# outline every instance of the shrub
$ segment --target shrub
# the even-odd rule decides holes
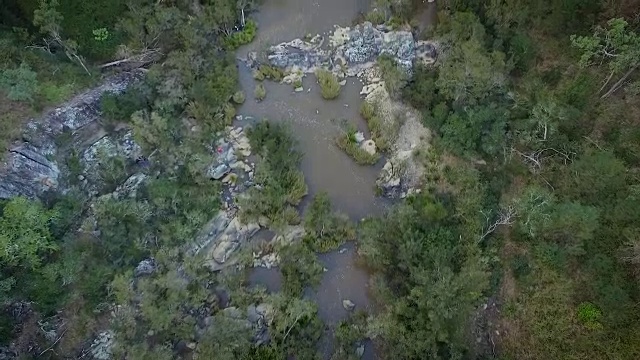
[[[527,275],[531,272],[531,267],[529,263],[529,259],[526,255],[518,254],[512,259],[511,264],[511,268],[516,279],[520,279]]]
[[[255,181],[261,185],[261,189],[251,188],[248,193],[248,197],[241,201],[242,216],[253,220],[265,215],[276,227],[284,224],[299,222],[297,212],[293,206],[298,205],[307,192],[307,187],[305,183],[303,173],[298,169],[301,159],[301,154],[295,149],[296,143],[285,126],[281,124],[272,124],[264,120],[248,131],[248,135],[252,148],[262,157],[256,170]]]
[[[383,126],[382,120],[376,114],[376,106],[368,102],[363,102],[360,109],[361,116],[366,120],[368,128],[375,143],[377,148],[381,151],[387,151],[390,145],[393,132]]]
[[[312,250],[302,243],[298,243],[289,246],[285,246],[280,252],[280,269],[283,279],[283,291],[287,296],[294,297],[298,297],[302,295],[305,287],[309,286],[314,287],[319,284],[323,273],[323,268]]]
[[[0,89],[7,91],[7,96],[10,100],[17,101],[31,102],[34,100],[34,96],[38,94],[38,87],[37,74],[30,67],[30,66],[23,62],[17,69],[8,69],[0,72]]]
[[[340,136],[336,139],[336,145],[351,157],[357,163],[361,165],[373,165],[377,163],[380,158],[380,154],[377,153],[373,155],[362,149],[356,141],[354,136],[356,132],[352,131],[344,134]]]
[[[263,81],[265,78],[265,76],[263,72],[258,69],[254,69],[252,73],[253,78],[258,81]]]
[[[370,22],[374,25],[376,25],[383,24],[386,20],[386,18],[385,13],[376,8],[366,14],[365,19],[365,20]]]
[[[366,102],[363,102],[360,108],[360,113],[362,117],[366,120],[368,120],[374,116],[375,114],[375,109],[374,105],[369,102],[365,101]]]
[[[269,65],[264,64],[259,66],[258,71],[261,75],[254,74],[254,78],[261,81],[265,78],[274,81],[279,82],[283,79],[284,75],[283,71],[276,67]]]
[[[242,91],[238,91],[233,95],[232,100],[237,104],[243,104],[245,100],[245,93]]]
[[[254,95],[256,99],[256,100],[261,101],[266,97],[266,89],[263,84],[257,84],[254,91]]]
[[[343,242],[354,240],[356,235],[355,228],[345,215],[333,212],[331,208],[331,203],[327,193],[323,192],[316,195],[306,212],[304,222],[305,228],[308,234],[303,241],[310,246],[315,252],[325,252],[337,249]]]
[[[315,73],[317,79],[321,89],[321,94],[323,98],[328,100],[336,98],[339,94],[341,89],[337,76],[329,71],[324,69],[318,69]]]
[[[602,316],[602,312],[593,304],[589,302],[583,302],[578,306],[577,313],[578,319],[589,329],[594,330],[602,328],[600,321]]]
[[[228,50],[232,50],[236,49],[241,46],[250,43],[255,38],[257,31],[257,26],[256,22],[252,20],[248,20],[245,24],[245,26],[242,31],[236,32],[226,37],[225,41],[225,45]]]
[[[377,63],[382,73],[382,77],[385,82],[385,87],[392,98],[397,98],[400,96],[402,88],[407,84],[408,74],[404,70],[400,68],[396,62],[391,56],[384,54],[378,58]]]

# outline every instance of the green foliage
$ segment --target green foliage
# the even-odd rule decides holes
[[[602,327],[599,321],[602,315],[601,311],[593,304],[588,302],[585,302],[578,305],[577,314],[578,318],[587,328],[592,330],[601,329]]]
[[[259,66],[257,70],[253,72],[254,79],[261,81],[265,79],[265,78],[273,81],[277,82],[281,81],[284,76],[284,74],[282,70],[276,67],[264,64]]]
[[[638,65],[640,57],[640,36],[632,30],[627,28],[628,24],[624,19],[618,18],[609,20],[607,29],[597,26],[592,36],[580,36],[572,35],[571,39],[573,46],[577,47],[582,53],[579,64],[582,66],[587,66],[607,61],[610,70],[615,73],[619,73]]]
[[[494,95],[504,94],[507,81],[508,69],[504,53],[497,51],[488,51],[485,47],[486,36],[484,28],[476,16],[470,13],[455,13],[448,22],[442,25],[441,31],[447,33],[445,40],[449,42],[451,47],[446,58],[441,64],[436,83],[440,94],[450,101],[459,104],[475,104]]]
[[[118,123],[129,123],[134,112],[138,111],[146,106],[146,100],[142,93],[142,90],[136,86],[131,86],[123,92],[118,94],[112,93],[106,93],[101,96],[100,106],[103,122],[108,129],[113,130]]]
[[[331,209],[331,203],[327,193],[322,192],[316,195],[306,211],[304,220],[304,224],[307,235],[304,239],[305,243],[311,247],[315,252],[325,252],[337,249],[341,245],[345,242],[355,240],[356,233],[353,225],[345,215],[333,212]]]
[[[406,84],[409,77],[405,69],[402,69],[391,56],[384,54],[377,58],[377,64],[381,71],[383,80],[384,80],[386,89],[392,98],[398,98],[400,95],[402,90]]]
[[[6,267],[18,267],[32,270],[39,268],[42,264],[43,257],[57,250],[58,246],[54,243],[49,230],[49,224],[56,217],[57,213],[45,210],[39,202],[33,202],[18,196],[4,206],[0,220],[0,260]]]
[[[280,258],[280,269],[283,280],[283,293],[289,297],[301,297],[305,288],[309,287],[313,288],[319,285],[323,272],[323,268],[312,249],[305,244],[299,243],[285,246],[279,252]]]
[[[365,20],[370,22],[374,25],[376,25],[383,24],[386,20],[386,15],[381,11],[376,8],[371,11],[368,12],[365,16]]]
[[[255,99],[259,102],[263,100],[266,96],[267,92],[266,93],[266,89],[262,83],[258,83],[260,84],[257,84],[254,90],[254,95]]]
[[[234,103],[239,104],[243,104],[245,100],[245,93],[242,91],[238,91],[233,95],[232,99]]]
[[[361,106],[360,113],[367,123],[368,128],[372,138],[376,145],[377,149],[383,152],[388,150],[396,134],[396,130],[390,128],[390,126],[384,124],[380,117],[376,114],[378,113],[377,105],[364,101]],[[367,153],[368,157],[372,156]],[[373,161],[372,157],[369,161]],[[352,138],[349,140],[356,140]],[[367,160],[366,155],[365,160]]]
[[[437,76],[437,70],[421,65],[415,68],[413,76],[402,92],[402,98],[415,108],[424,112],[430,110],[437,98],[437,89],[435,83]]]
[[[17,69],[7,69],[0,72],[0,88],[7,92],[7,97],[9,100],[31,102],[34,100],[34,96],[38,94],[38,85],[37,75],[30,67],[30,66],[23,62]]]
[[[355,139],[355,129],[350,129],[348,132],[341,135],[336,138],[336,145],[341,149],[347,153],[350,157],[354,159],[357,164],[362,165],[374,165],[378,162],[380,158],[380,154],[371,154],[364,150],[360,146]]]
[[[381,336],[388,351],[401,358],[420,358],[425,356],[436,358],[463,356],[465,346],[465,329],[468,317],[480,295],[488,284],[488,278],[479,259],[468,246],[461,242],[455,225],[449,222],[450,215],[444,206],[429,196],[420,195],[397,207],[382,219],[366,221],[362,227],[360,252],[368,265],[385,280],[376,286],[375,292],[383,297],[381,301],[388,304],[387,309],[377,316],[370,325],[370,331]]]
[[[530,274],[532,269],[531,270],[530,259],[526,255],[518,254],[512,260],[510,265],[514,275],[517,279],[521,279]]]
[[[285,126],[281,124],[273,124],[265,120],[258,124],[247,133],[252,147],[260,157],[261,160],[256,170],[255,181],[263,187],[259,190],[254,187],[248,191],[248,198],[243,200],[240,207],[244,216],[250,219],[257,219],[261,216],[267,217],[276,227],[289,223],[294,223],[299,220],[294,206],[298,205],[303,197],[307,194],[307,189],[302,172],[298,169],[302,156],[295,148],[296,143]]]
[[[252,42],[256,35],[258,29],[256,22],[252,20],[248,20],[245,25],[245,26],[241,31],[230,34],[232,35],[227,36],[224,42],[228,50],[232,50],[236,49],[242,45]]]
[[[320,86],[321,94],[323,98],[328,100],[335,99],[339,95],[341,88],[337,76],[328,70],[324,69],[317,69],[315,73],[316,78]]]
[[[0,219],[0,263],[1,267],[0,276],[0,301],[10,301],[23,298],[35,300],[39,309],[48,314],[54,312],[63,292],[57,284],[59,273],[58,267],[54,264],[49,264],[49,260],[58,252],[59,246],[51,234],[50,225],[59,215],[56,211],[46,210],[39,202],[31,201],[21,197],[16,197],[4,205]]]

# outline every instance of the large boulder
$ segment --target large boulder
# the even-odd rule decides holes
[[[421,41],[417,43],[410,31],[398,31],[379,26],[375,27],[369,21],[351,28],[337,27],[329,37],[329,45],[325,46],[323,39],[317,37],[308,42],[298,39],[272,46],[268,51],[267,58],[270,65],[290,71],[295,69],[305,73],[313,73],[317,67],[328,68],[341,75],[353,76],[365,69],[372,67],[380,55],[386,54],[394,58],[401,67],[410,72],[418,55],[423,62],[429,63],[429,59],[435,59],[436,48],[434,43]],[[258,62],[252,61],[251,65],[256,66]]]
[[[236,262],[233,256],[236,251],[245,244],[259,231],[260,227],[257,223],[242,224],[238,218],[225,211],[220,211],[205,227],[195,241],[194,252],[203,254],[205,258],[205,264],[213,271],[218,271]]]
[[[61,172],[56,161],[60,154],[56,141],[63,134],[75,136],[100,119],[100,101],[104,92],[119,93],[123,91],[132,83],[141,77],[142,72],[134,71],[115,75],[106,79],[101,85],[77,95],[69,101],[45,114],[40,118],[29,121],[23,130],[22,141],[11,147],[0,165],[0,198],[10,198],[16,196],[23,196],[34,198],[41,196],[48,191],[60,191]],[[84,136],[94,135],[90,132]]]

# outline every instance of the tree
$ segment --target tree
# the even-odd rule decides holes
[[[17,69],[8,69],[0,72],[0,88],[1,88],[7,91],[7,96],[9,100],[18,101],[33,102],[34,98],[38,91],[38,87],[37,74],[30,67],[30,66],[23,62]]]
[[[41,32],[50,36],[53,42],[62,48],[65,54],[71,61],[76,62],[81,65],[86,72],[90,75],[90,73],[84,62],[84,60],[78,53],[78,44],[74,41],[69,39],[63,40],[61,33],[61,23],[63,19],[62,14],[56,9],[59,5],[58,0],[41,0],[39,8],[34,13],[34,25],[39,27]]]
[[[625,84],[625,82],[629,77],[640,65],[640,35],[634,31],[628,28],[628,23],[623,19],[619,18],[615,18],[608,21],[608,28],[597,26],[592,36],[582,36],[572,35],[571,39],[573,46],[578,48],[582,53],[579,64],[584,67],[606,63],[610,71],[608,76],[601,88],[600,93],[604,90],[615,75],[619,77],[617,81],[612,85],[608,89],[600,98],[608,97]]]
[[[42,204],[18,196],[5,205],[0,220],[0,261],[7,267],[22,267],[28,269],[35,269],[41,267],[44,257],[59,248],[54,242],[49,230],[50,223],[57,217],[56,213],[43,208]]]

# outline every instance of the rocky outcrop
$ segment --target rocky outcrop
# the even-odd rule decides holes
[[[308,41],[298,39],[272,46],[269,50],[267,56],[270,65],[283,69],[301,71],[305,73],[311,73],[317,68],[327,68],[343,76],[353,76],[365,69],[373,66],[379,56],[386,54],[395,59],[400,66],[410,71],[416,59],[428,63],[435,61],[436,53],[436,43],[425,41],[415,41],[411,32],[390,30],[385,26],[373,26],[369,21],[351,28],[344,28],[338,27],[329,38],[329,45],[325,46],[324,38],[317,36]],[[250,56],[247,61],[250,66],[257,64],[255,56]]]
[[[232,254],[242,246],[246,244],[253,235],[260,230],[260,226],[256,223],[246,224],[242,224],[238,218],[230,212],[226,211],[220,211],[204,228],[199,236],[196,240],[194,249],[196,254],[203,254],[207,266],[213,271],[218,271],[234,263],[235,259],[232,258]]]
[[[30,120],[23,131],[23,140],[11,147],[0,165],[0,198],[10,198],[16,196],[25,196],[31,198],[39,197],[48,191],[55,191],[60,190],[61,171],[57,161],[59,149],[55,142],[61,134],[69,134],[73,136],[100,119],[100,99],[105,92],[119,93],[123,91],[133,82],[141,77],[141,72],[131,72],[118,74],[107,79],[99,86],[78,95],[61,106],[50,111],[39,119]]]

